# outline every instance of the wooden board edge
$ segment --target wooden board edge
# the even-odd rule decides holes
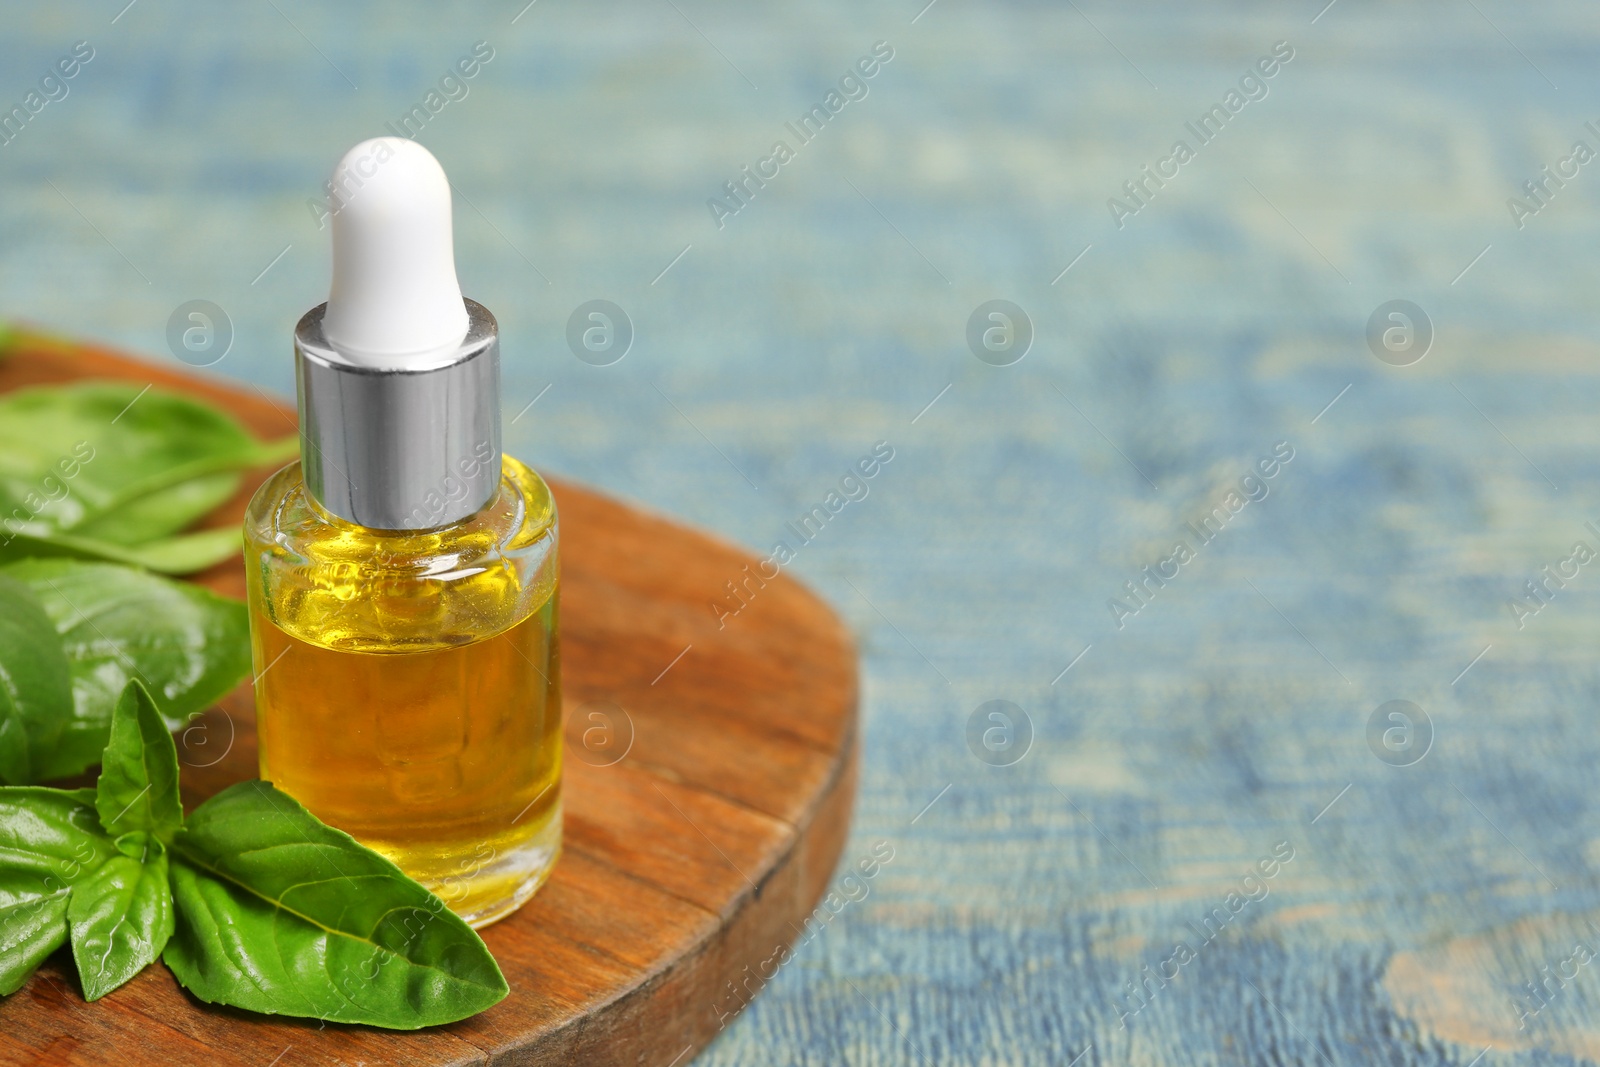
[[[705,1049],[772,979],[764,966],[793,945],[805,922],[822,899],[847,842],[859,777],[860,746],[857,720],[835,772],[785,853],[752,891],[745,891],[734,911],[722,925],[603,1006],[525,1044],[486,1049],[491,1067],[559,1067],[581,1062],[586,1067],[641,1067],[640,1048],[658,1044],[667,1050],[657,1067],[687,1063],[689,1058]],[[758,981],[753,989],[747,984],[753,975]]]

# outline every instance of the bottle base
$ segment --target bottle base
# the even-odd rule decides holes
[[[562,839],[562,807],[559,800],[543,813],[533,828],[519,827],[518,832],[454,847],[392,848],[373,841],[368,845],[395,862],[406,873],[436,895],[474,929],[481,929],[511,914],[532,898],[548,879],[560,855]]]
[[[532,842],[498,864],[482,872],[472,881],[466,901],[452,907],[473,929],[482,929],[512,914],[531,899],[548,879],[560,857],[561,849],[559,811],[549,841],[536,845]]]

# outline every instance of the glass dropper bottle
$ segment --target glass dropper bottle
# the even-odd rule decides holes
[[[294,337],[302,457],[262,485],[244,521],[261,773],[321,818],[393,860],[477,927],[520,907],[547,877],[561,849],[561,711],[558,631],[558,525],[552,494],[537,473],[500,450],[498,326],[487,309],[461,295],[455,272],[449,183],[429,151],[404,138],[380,138],[357,145],[337,164],[332,181],[333,280],[329,300],[301,318]]]

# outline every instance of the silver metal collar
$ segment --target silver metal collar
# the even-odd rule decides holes
[[[479,511],[494,497],[501,475],[498,326],[492,314],[477,302],[466,300],[470,328],[458,347],[423,368],[383,369],[355,366],[341,360],[322,334],[325,303],[303,315],[295,331],[296,378],[304,481],[316,502],[333,515],[369,529],[418,530],[450,525]]]

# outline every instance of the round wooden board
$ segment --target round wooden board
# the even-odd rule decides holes
[[[414,1034],[260,1016],[202,1005],[188,996],[160,964],[95,1005],[83,1002],[69,954],[59,952],[20,991],[0,1002],[0,1063],[161,1065],[474,1064],[684,1065],[759,989],[761,964],[794,939],[826,888],[846,838],[857,773],[857,674],[853,643],[834,613],[786,576],[769,582],[721,629],[710,604],[753,558],[736,548],[571,484],[553,481],[562,527],[562,614],[566,725],[565,852],[548,885],[520,912],[482,932],[512,987],[508,999],[476,1018]],[[0,390],[81,378],[110,378],[190,392],[222,404],[265,439],[294,431],[294,410],[258,391],[162,369],[109,352],[24,334],[0,367]],[[247,684],[178,737],[185,802],[190,807],[235,781],[257,777],[253,701]],[[631,720],[635,737],[625,757],[612,764],[582,744],[590,701],[613,701]],[[197,577],[214,590],[243,598],[243,565],[234,561]],[[237,524],[262,470],[205,525]]]

